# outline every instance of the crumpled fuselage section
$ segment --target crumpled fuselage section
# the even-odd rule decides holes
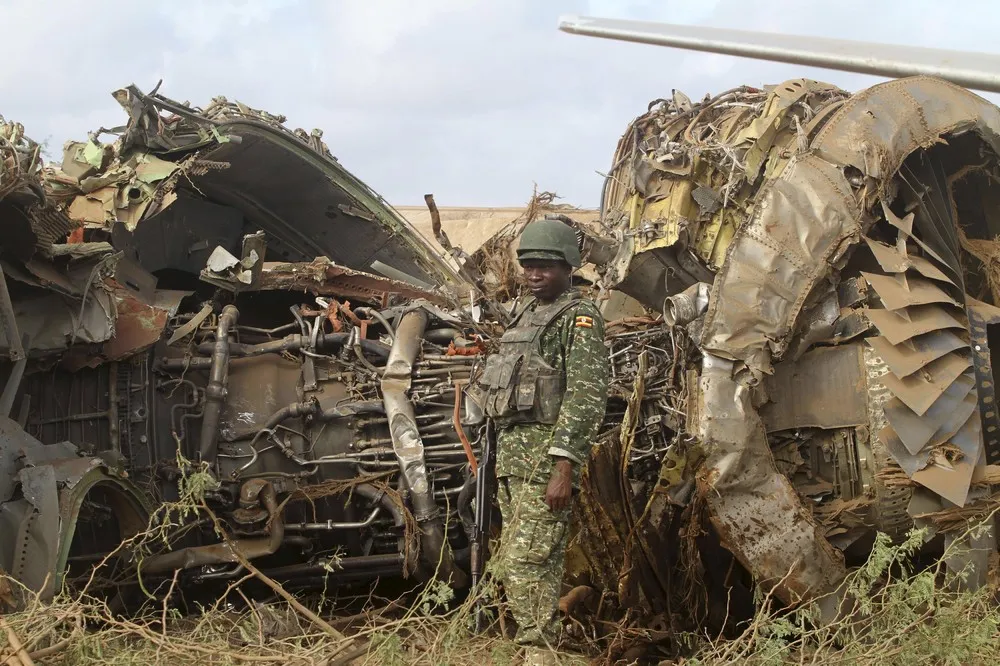
[[[611,422],[582,496],[597,497],[581,504],[579,548],[573,559],[577,582],[594,582],[654,614],[685,606],[717,620],[726,603],[752,605],[751,580],[789,603],[836,593],[848,564],[863,562],[877,530],[901,538],[915,524],[954,540],[969,520],[993,507],[987,484],[995,464],[990,333],[999,313],[990,263],[999,229],[988,181],[997,176],[1000,114],[995,106],[954,85],[924,77],[884,83],[854,95],[804,78],[763,89],[741,87],[695,103],[679,93],[654,104],[622,137],[607,181],[598,240],[616,255],[601,267],[598,288],[621,290],[664,319],[651,327],[627,316],[608,326],[614,374],[631,378]],[[986,554],[969,547],[965,557],[981,564],[968,584],[981,584]],[[624,555],[604,555],[608,543],[619,543]],[[658,326],[665,331],[659,339],[640,337]]]

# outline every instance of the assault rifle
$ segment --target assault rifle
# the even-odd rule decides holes
[[[491,419],[487,424],[482,452],[477,471],[475,491],[475,517],[471,537],[470,561],[471,577],[471,594],[477,595],[473,608],[474,620],[474,632],[482,632],[485,601],[479,593],[479,584],[488,555],[493,513],[493,501],[496,488],[494,468],[496,433],[494,424]]]

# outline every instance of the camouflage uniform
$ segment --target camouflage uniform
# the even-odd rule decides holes
[[[587,461],[590,449],[604,416],[607,396],[608,369],[603,320],[595,305],[590,300],[577,300],[546,327],[539,339],[541,355],[548,365],[564,373],[565,388],[555,424],[525,423],[498,428],[497,475],[500,480],[498,496],[504,524],[500,548],[494,566],[505,587],[509,607],[519,627],[517,641],[523,644],[552,644],[557,638],[553,621],[561,590],[571,507],[552,513],[544,501],[547,486],[557,458],[565,458],[573,463],[572,487],[578,488],[581,468]],[[556,301],[580,299],[576,290],[570,290]],[[532,300],[525,307],[529,311],[540,306]]]

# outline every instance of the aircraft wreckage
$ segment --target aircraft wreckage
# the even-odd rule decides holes
[[[288,131],[281,118],[218,98],[200,110],[131,87],[114,94],[129,116],[114,142],[69,142],[61,165],[41,167],[38,149],[14,122],[2,124],[4,235],[0,307],[8,376],[0,402],[0,568],[45,596],[83,576],[184,492],[194,466],[211,473],[205,501],[228,534],[224,541],[205,514],[191,513],[142,557],[124,548],[116,559],[117,575],[196,582],[239,577],[246,558],[277,581],[302,586],[396,575],[443,578],[462,588],[475,568],[475,514],[490,504],[475,488],[489,429],[470,391],[517,287],[509,241],[528,217],[468,256],[435,227],[443,255],[332,157],[317,132]],[[878,85],[855,94],[804,78],[761,89],[742,87],[695,102],[680,94],[653,102],[619,142],[597,225],[575,224],[589,266],[584,274],[607,314],[612,390],[605,427],[583,480],[568,557],[567,585],[599,591],[598,613],[627,608],[647,618],[713,614],[752,603],[752,585],[765,586],[790,605],[835,590],[849,566],[863,561],[878,531],[900,538],[913,524],[930,526],[930,551],[994,508],[1000,445],[991,358],[1000,319],[999,231],[1000,109],[939,78],[915,77]],[[989,531],[965,549],[981,580],[996,546]]]

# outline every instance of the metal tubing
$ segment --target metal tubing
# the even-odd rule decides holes
[[[321,421],[327,421],[350,416],[370,414],[382,415],[385,414],[385,409],[384,404],[374,401],[360,401],[340,405],[336,407],[324,410],[317,414],[316,418]]]
[[[700,26],[687,26],[663,23],[573,16],[566,16],[559,19],[559,30],[567,33],[765,60],[894,78],[923,75],[937,77],[967,88],[990,92],[1000,92],[1000,56],[989,54],[804,36],[787,35]]]
[[[312,347],[311,337],[297,334],[292,334],[280,339],[252,345],[234,343],[230,343],[230,355],[237,357],[250,357],[273,353],[280,353],[286,351],[298,351],[304,348],[308,349]],[[318,332],[316,340],[316,349],[328,349],[332,347],[339,347],[348,342],[350,338],[349,333],[326,333]],[[385,345],[376,341],[360,339],[359,343],[363,350],[384,359],[388,356],[389,348]],[[209,354],[214,353],[215,343],[202,343],[197,346],[198,353]]]
[[[265,423],[262,431],[273,429],[287,419],[317,413],[321,407],[317,401],[309,401],[307,402],[298,402],[289,404],[275,412]]]
[[[180,569],[187,569],[208,564],[234,563],[239,562],[238,554],[249,560],[276,553],[284,538],[285,526],[281,516],[274,489],[270,482],[259,479],[255,479],[245,483],[241,492],[241,501],[246,499],[246,495],[256,488],[260,499],[269,514],[269,536],[260,538],[239,539],[229,542],[191,547],[151,557],[142,565],[140,573],[161,574]]]
[[[374,319],[380,323],[386,330],[387,335],[392,343],[393,342],[396,334],[393,327],[381,313],[374,309],[366,307],[359,307],[354,310],[355,315],[364,315],[370,319]]]
[[[444,580],[458,587],[465,586],[465,575],[455,565],[450,548],[445,538],[443,521],[433,495],[433,488],[427,473],[423,442],[416,422],[414,406],[408,397],[415,363],[422,346],[422,337],[427,327],[429,316],[424,309],[418,308],[405,313],[400,321],[381,383],[382,393],[394,451],[401,471],[401,477],[410,495],[415,518],[420,528],[421,556],[424,573],[437,573]]]
[[[373,573],[393,573],[403,565],[404,559],[402,555],[392,553],[349,557],[344,557],[330,563],[335,569],[331,570],[322,564],[295,564],[267,570],[267,574],[273,578],[283,579],[301,576],[315,575],[335,577],[340,571],[363,572],[370,569]]]
[[[286,524],[286,529],[290,531],[329,531],[349,529],[360,529],[370,526],[380,514],[382,510],[382,506],[376,506],[367,517],[365,520],[354,522],[338,522],[331,520],[324,522],[314,522],[292,523]]]
[[[229,330],[238,320],[239,312],[235,306],[227,305],[222,311],[215,334],[215,342],[213,348],[209,381],[206,390],[206,400],[200,436],[200,458],[211,465],[215,464],[218,447],[218,435],[219,423],[227,391],[229,356]]]
[[[683,326],[693,321],[700,316],[707,310],[711,286],[703,282],[699,282],[680,293],[666,298],[663,309],[665,323],[670,326]]]

